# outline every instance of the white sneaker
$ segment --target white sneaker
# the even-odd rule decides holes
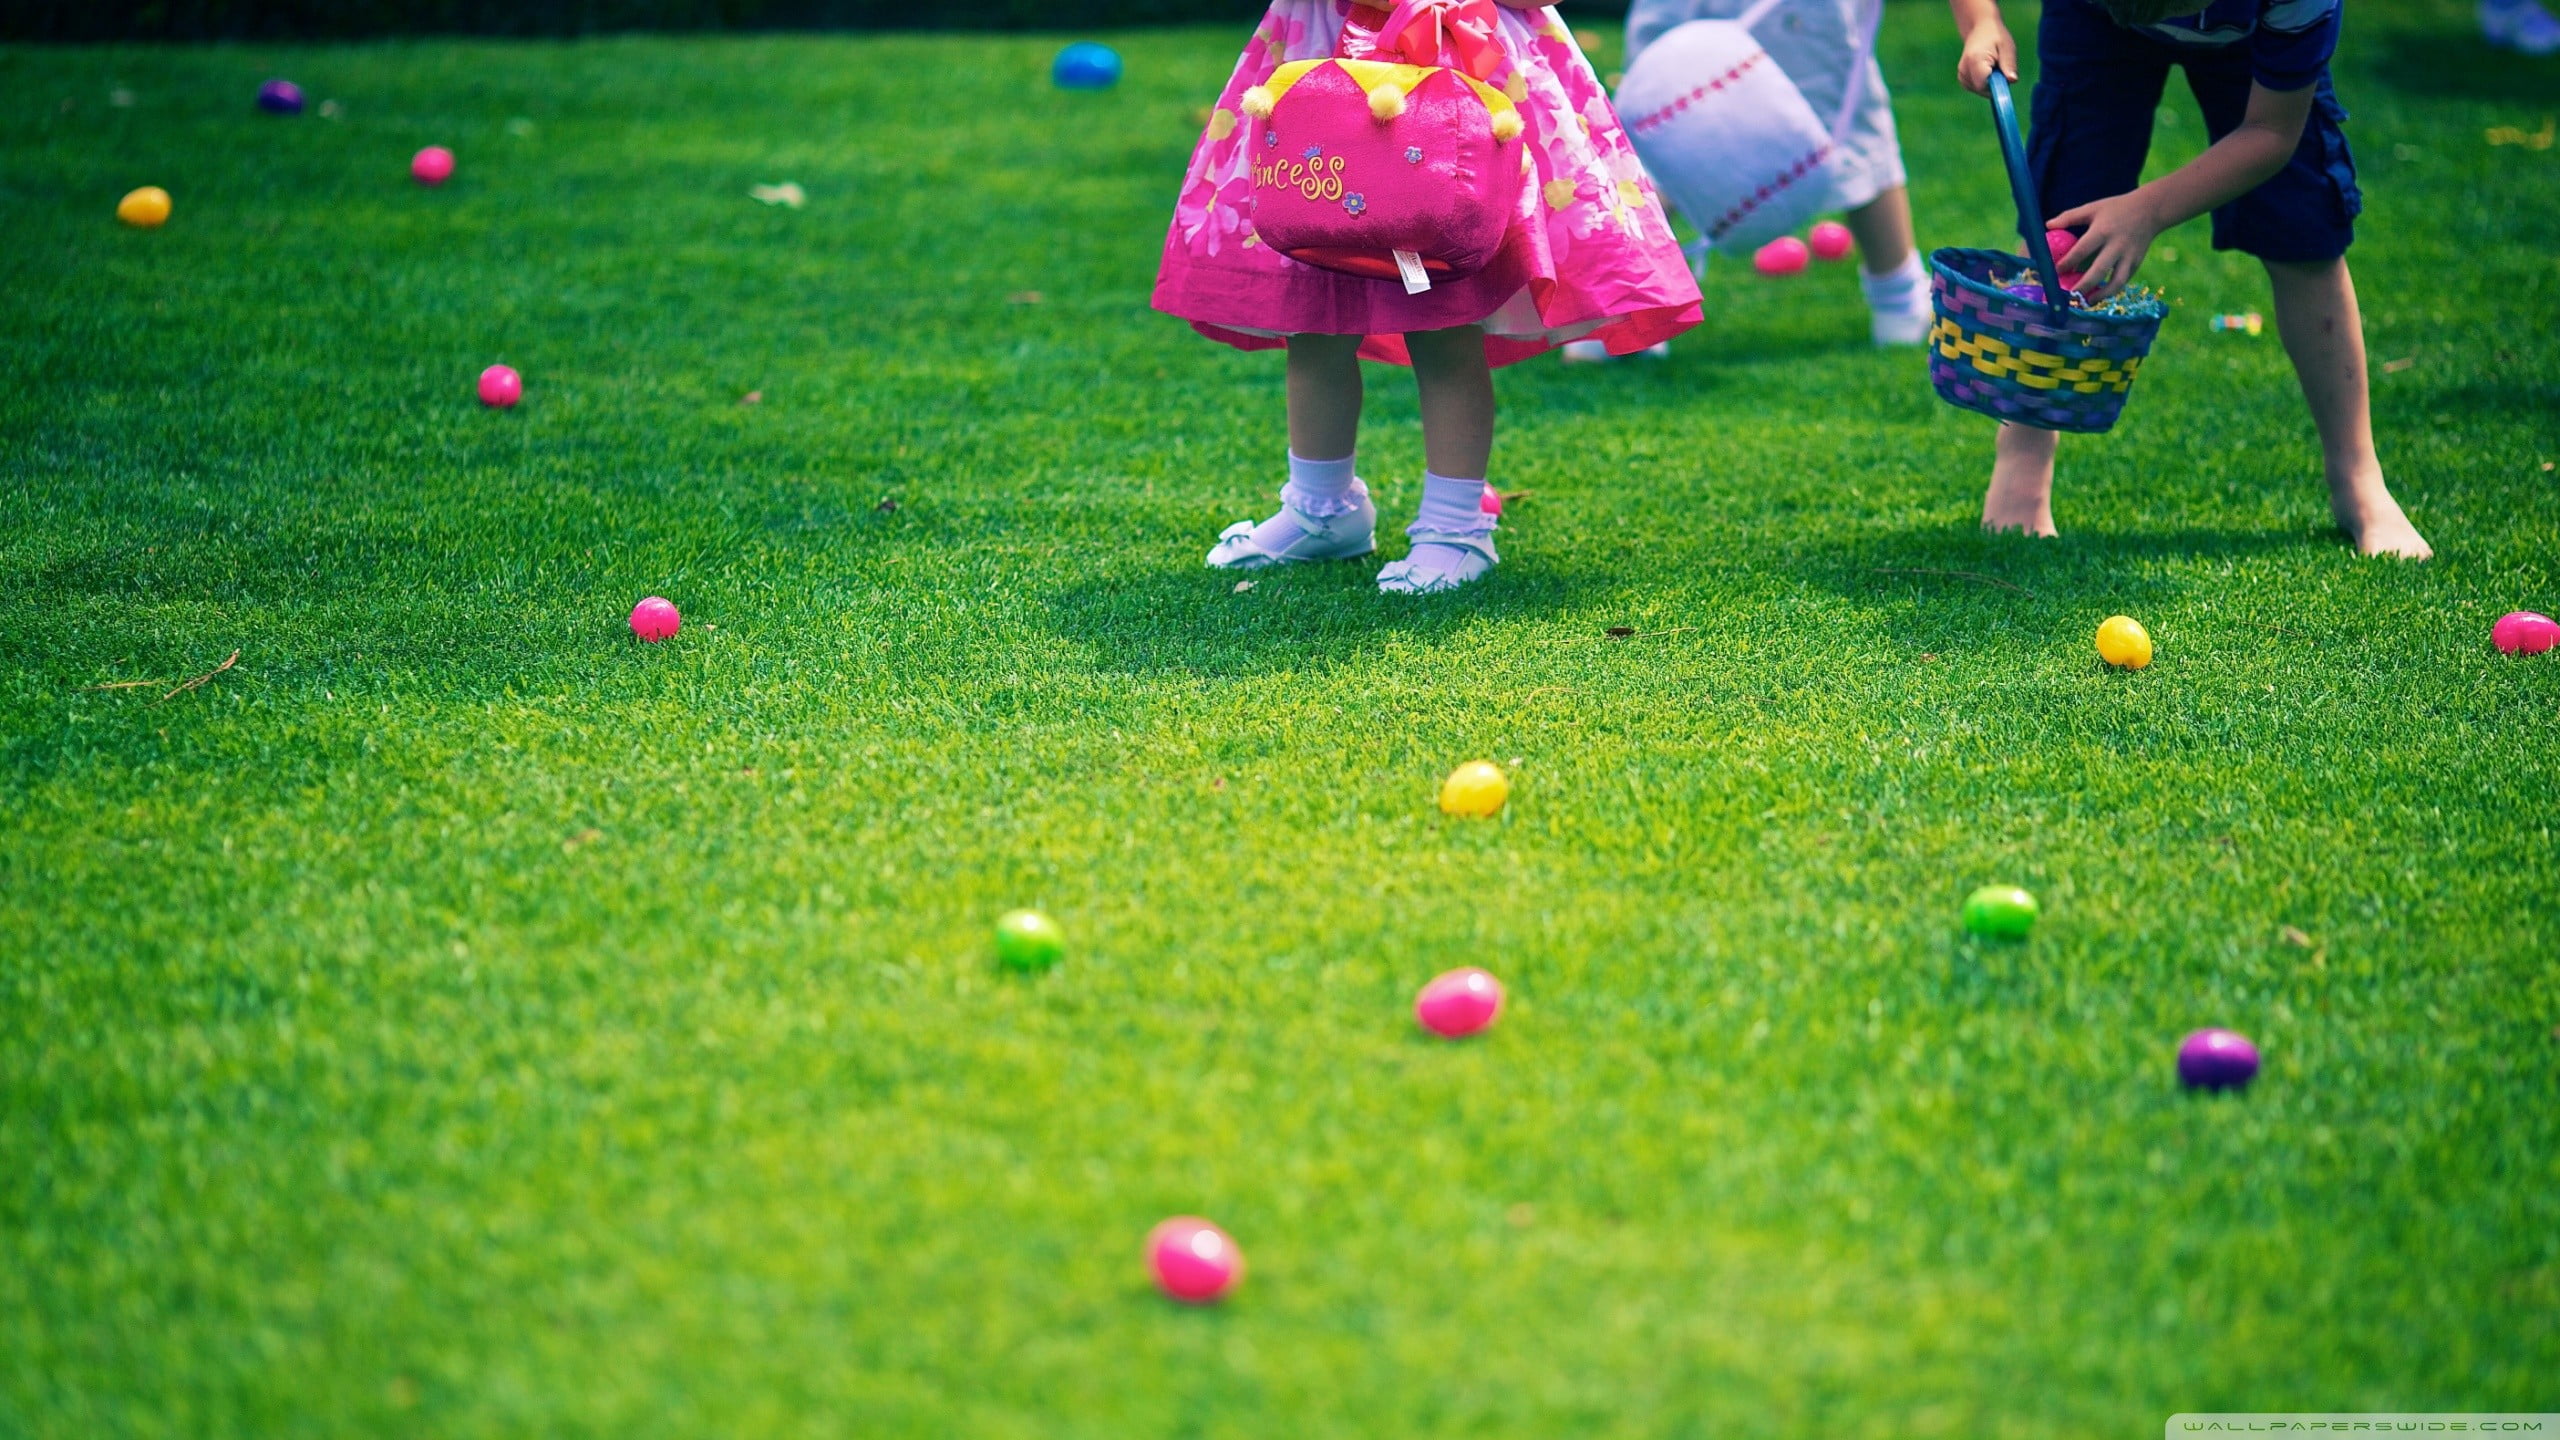
[[[2537,0],[2482,0],[2479,11],[2482,34],[2491,45],[2536,58],[2560,53],[2560,18],[2556,18]]]
[[[1373,552],[1376,511],[1364,484],[1355,480],[1351,491],[1352,509],[1329,517],[1312,516],[1283,501],[1281,509],[1266,522],[1239,521],[1227,527],[1205,559],[1208,567],[1231,570],[1253,570],[1283,564],[1356,558]]]
[[[1934,311],[1924,294],[1922,305],[1915,311],[1871,311],[1871,336],[1875,345],[1881,348],[1924,344],[1935,322]]]

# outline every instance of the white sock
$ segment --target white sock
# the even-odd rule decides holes
[[[1425,471],[1423,496],[1416,519],[1408,529],[1408,535],[1422,532],[1479,533],[1492,531],[1495,521],[1483,513],[1482,502],[1486,482],[1481,479],[1455,479]]]
[[[1921,255],[1915,247],[1900,266],[1883,274],[1869,274],[1861,271],[1859,283],[1872,312],[1879,314],[1906,314],[1927,308],[1929,304],[1929,278]]]
[[[1379,579],[1380,589],[1401,593],[1424,594],[1453,589],[1482,577],[1495,563],[1491,556],[1468,546],[1416,539],[1407,557],[1381,568]],[[1497,522],[1481,510],[1486,481],[1458,479],[1425,472],[1423,500],[1408,535],[1417,537],[1435,533],[1486,537],[1488,547]]]
[[[1357,507],[1354,492],[1357,482],[1354,456],[1322,461],[1304,459],[1293,451],[1288,454],[1290,477],[1282,492],[1283,502],[1313,517],[1326,518],[1348,512]]]

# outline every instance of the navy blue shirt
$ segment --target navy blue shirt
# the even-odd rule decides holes
[[[2216,48],[2245,43],[2250,47],[2254,81],[2272,91],[2295,91],[2314,84],[2324,72],[2337,44],[2342,0],[2214,0],[2208,7],[2194,14],[2136,28],[2144,34],[2177,44]]]

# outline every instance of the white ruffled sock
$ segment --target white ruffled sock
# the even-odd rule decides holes
[[[1380,568],[1379,588],[1396,593],[1423,594],[1456,588],[1481,578],[1498,562],[1491,543],[1496,521],[1481,509],[1486,481],[1457,479],[1426,472],[1423,497],[1416,518],[1406,532],[1416,540],[1406,558]],[[1462,536],[1475,543],[1452,543],[1432,536]]]
[[[1311,516],[1324,519],[1356,509],[1353,492],[1358,483],[1355,468],[1356,455],[1321,461],[1302,458],[1293,451],[1288,456],[1290,476],[1282,491],[1283,502]]]
[[[1290,476],[1280,495],[1283,505],[1319,520],[1350,513],[1358,508],[1365,493],[1355,473],[1356,455],[1321,461],[1306,460],[1292,451],[1288,456]],[[1251,534],[1254,546],[1274,551],[1284,551],[1306,532],[1285,509],[1260,523]]]

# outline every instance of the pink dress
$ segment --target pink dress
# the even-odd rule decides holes
[[[1366,279],[1298,263],[1257,242],[1250,223],[1252,179],[1240,98],[1287,62],[1331,56],[1354,7],[1350,0],[1274,0],[1239,61],[1192,158],[1166,242],[1152,304],[1212,338],[1246,350],[1279,348],[1292,333],[1361,334],[1364,358],[1409,364],[1403,334],[1482,323],[1490,363],[1507,365],[1578,337],[1600,338],[1614,354],[1631,353],[1692,327],[1702,319],[1699,292],[1651,186],[1599,81],[1555,10],[1499,9],[1497,38],[1506,63],[1489,81],[1513,98],[1527,119],[1533,169],[1513,234],[1487,269],[1410,296],[1394,281]]]

